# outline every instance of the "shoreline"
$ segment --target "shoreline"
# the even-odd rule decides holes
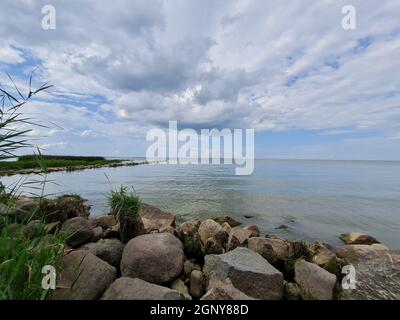
[[[125,240],[126,233],[114,216],[106,213],[99,216],[90,216],[90,209],[81,197],[64,195],[44,203],[52,208],[57,208],[57,215],[44,225],[49,234],[60,232],[68,236],[62,259],[60,275],[53,299],[64,299],[193,300],[336,300],[400,298],[399,280],[400,268],[400,251],[391,250],[370,235],[356,232],[341,235],[343,245],[336,250],[320,241],[310,243],[299,240],[290,240],[268,235],[262,235],[256,225],[245,225],[226,215],[202,221],[194,217],[176,226],[176,215],[141,202],[138,214],[134,219],[135,227]],[[31,220],[26,225],[21,222],[22,214],[38,205],[38,198],[23,196],[17,199],[13,229],[26,236],[37,228],[38,220]],[[348,289],[342,280],[350,274],[343,271],[346,266],[356,269],[357,287]],[[78,278],[73,278],[77,261],[83,261]],[[355,279],[350,279],[349,284],[353,286]]]
[[[9,170],[0,170],[0,176],[26,175],[31,174],[38,174],[46,172],[46,173],[59,172],[69,172],[86,170],[90,169],[109,168],[114,168],[121,167],[143,165],[150,163],[147,161],[140,162],[130,161],[125,161],[121,162],[112,162],[104,164],[84,165],[69,166],[57,167],[50,167],[43,171],[41,168],[36,168]]]

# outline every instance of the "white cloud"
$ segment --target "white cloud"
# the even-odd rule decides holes
[[[357,30],[346,31],[341,28],[341,8],[346,1],[234,1],[129,1],[117,0],[100,4],[96,1],[53,1],[58,13],[57,29],[50,32],[40,29],[42,1],[32,2],[6,0],[0,15],[3,26],[0,32],[0,64],[20,63],[27,59],[20,50],[41,61],[41,67],[37,74],[38,80],[49,80],[56,88],[45,96],[45,102],[33,111],[38,116],[61,126],[54,138],[69,137],[70,146],[85,142],[76,139],[105,137],[111,141],[117,137],[128,143],[122,136],[129,133],[130,139],[142,139],[146,128],[167,125],[169,120],[178,120],[184,127],[253,127],[260,131],[282,131],[295,129],[320,130],[331,134],[354,133],[375,130],[394,137],[399,133],[400,107],[400,79],[398,75],[400,50],[400,2],[396,0],[374,3],[357,0],[352,3],[357,9]],[[79,102],[79,106],[58,101],[61,96]],[[94,95],[105,98],[99,103],[91,101]]]

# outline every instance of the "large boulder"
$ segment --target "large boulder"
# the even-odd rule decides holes
[[[288,259],[289,255],[289,250],[286,242],[280,239],[272,239],[260,237],[255,237],[248,239],[248,248],[258,253],[272,264],[276,266],[281,261]]]
[[[233,286],[231,280],[228,278],[223,281],[218,282],[215,286],[208,291],[200,300],[255,300],[254,298],[250,297],[244,293]]]
[[[66,221],[60,230],[68,236],[67,240],[67,244],[74,248],[82,245],[90,241],[94,234],[93,229],[89,222],[86,218],[80,217],[76,217]]]
[[[104,300],[186,300],[178,291],[168,288],[153,284],[137,278],[121,277],[114,281],[109,287],[103,295],[101,299]]]
[[[215,286],[219,281],[223,281],[229,277],[234,287],[248,295],[254,298],[267,300],[274,299],[281,299],[283,292],[283,275],[263,258],[263,257],[247,248],[239,247],[234,250],[224,254],[218,255],[207,255],[205,258],[205,264],[203,268],[203,272],[208,282],[208,290]]]
[[[344,243],[348,245],[355,244],[368,245],[375,244],[379,244],[380,242],[370,235],[358,232],[352,232],[350,233],[346,233],[341,235],[340,238]]]
[[[346,300],[400,300],[400,252],[391,250],[376,250],[366,254],[365,254],[361,260],[354,261],[353,265],[355,270],[355,289],[343,289],[339,295],[339,299]]]
[[[389,249],[385,246],[381,244],[374,244],[372,245],[345,245],[341,247],[336,251],[336,255],[347,263],[349,264],[353,264],[358,261],[363,260],[367,255],[375,253],[377,251],[388,251]]]
[[[335,275],[323,269],[315,264],[306,261],[300,258],[295,264],[295,279],[296,283],[300,286],[301,290],[301,295],[304,300],[332,300],[337,279]]]
[[[177,278],[183,269],[184,259],[184,253],[182,243],[170,233],[160,233],[158,234],[148,234],[136,237],[128,242],[124,249],[121,262],[121,272],[123,276],[135,278],[139,278],[152,283],[161,284],[169,282]]]
[[[139,214],[142,219],[146,233],[149,233],[153,231],[166,232],[170,226],[175,227],[175,217],[173,214],[165,212],[157,208],[147,204],[141,203]]]
[[[61,264],[61,272],[57,284],[57,289],[55,290],[53,298],[59,300],[88,300],[100,298],[103,293],[116,278],[117,276],[117,270],[106,262],[87,251],[79,250],[71,252],[63,257]]]
[[[81,249],[83,250],[87,249],[87,250],[116,268],[119,269],[122,255],[125,245],[121,243],[118,239],[102,239],[97,242],[84,245]]]
[[[180,225],[177,229],[177,234],[179,238],[183,244],[186,257],[190,259],[193,258],[199,261],[203,259],[204,255],[204,247],[199,236],[198,231],[201,221],[197,219],[192,219]]]

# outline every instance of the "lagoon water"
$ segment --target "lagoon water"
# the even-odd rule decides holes
[[[224,215],[229,215],[246,224],[257,224],[263,234],[273,234],[286,238],[310,241],[321,240],[330,243],[335,247],[340,244],[338,237],[342,232],[361,231],[369,233],[391,248],[400,248],[400,162],[368,161],[324,161],[292,160],[256,160],[254,173],[250,176],[235,176],[233,165],[172,165],[160,164],[78,171],[70,173],[59,172],[49,174],[47,178],[53,181],[46,186],[46,194],[78,193],[87,199],[92,208],[91,215],[98,215],[107,213],[106,193],[112,188],[117,188],[121,185],[132,186],[144,201],[155,206],[178,215],[178,223],[194,216],[203,219]],[[3,183],[8,184],[21,177],[0,177]],[[284,229],[276,229],[282,225],[288,226]],[[32,175],[23,177],[30,180]]]

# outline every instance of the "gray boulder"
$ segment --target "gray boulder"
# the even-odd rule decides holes
[[[355,278],[356,289],[343,289],[339,295],[339,299],[344,300],[400,300],[400,252],[391,250],[375,250],[363,256],[363,259],[355,261],[353,265],[356,271]]]
[[[103,293],[116,278],[117,276],[117,270],[106,262],[87,251],[77,250],[71,252],[63,257],[61,264],[61,272],[57,284],[57,289],[55,290],[53,298],[57,300],[90,300],[100,298]]]
[[[143,280],[137,278],[121,277],[114,281],[109,287],[103,295],[101,299],[104,300],[186,300],[178,291],[172,289],[149,283]]]
[[[385,246],[381,244],[375,244],[371,245],[345,245],[341,247],[336,251],[336,255],[347,263],[350,264],[356,263],[356,262],[364,259],[365,257],[378,251],[389,251],[389,249]]]
[[[102,239],[95,243],[90,243],[85,245],[80,249],[87,249],[87,250],[116,268],[119,269],[122,255],[125,245],[121,243],[118,239]]]
[[[86,218],[80,217],[76,217],[66,221],[62,226],[61,231],[68,235],[67,244],[74,248],[86,243],[90,241],[94,234],[93,229],[89,222]]]
[[[158,234],[148,234],[136,237],[129,241],[124,249],[121,262],[121,270],[122,276],[135,278],[139,278],[152,283],[161,284],[169,282],[177,278],[183,269],[184,259],[184,255],[182,243],[170,233],[160,233]]]
[[[263,257],[247,248],[239,247],[234,250],[224,254],[218,255],[206,255],[203,271],[208,282],[208,290],[212,289],[219,281],[223,281],[229,277],[234,287],[248,295],[254,298],[267,300],[274,299],[281,299],[283,292],[283,275],[263,258]]]
[[[336,276],[323,269],[315,264],[306,261],[302,259],[295,262],[295,279],[296,283],[300,286],[301,290],[301,295],[304,300],[333,300],[333,291],[335,287],[336,283]]]

